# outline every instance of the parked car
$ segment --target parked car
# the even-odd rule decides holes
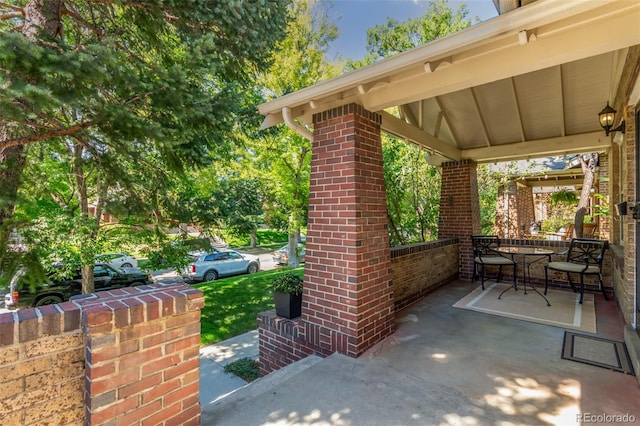
[[[118,268],[138,268],[138,262],[136,258],[131,255],[127,253],[121,252],[111,252],[109,253],[100,254],[95,256],[96,261],[106,263]]]
[[[272,258],[275,263],[279,265],[287,265],[289,260],[289,254],[288,245],[286,245],[281,248],[273,252],[272,253]],[[305,245],[301,244],[298,244],[298,256],[299,262],[304,263],[305,261]]]
[[[8,286],[0,289],[0,298],[4,303],[5,307],[11,309],[17,308],[34,307],[68,301],[71,297],[82,293],[82,283],[81,272],[78,268],[71,278],[56,280],[52,279],[50,282],[37,285],[34,292],[26,285],[20,285],[21,277],[20,271],[10,281]],[[95,291],[102,291],[126,287],[153,283],[151,275],[133,271],[127,271],[121,268],[117,268],[105,263],[96,263],[94,267],[94,277]]]
[[[244,254],[231,250],[219,250],[219,251],[200,254],[197,258],[183,270],[182,277],[193,281],[213,281],[220,277],[229,276],[247,273],[250,274],[257,272],[260,268],[260,261],[258,257],[248,254]]]

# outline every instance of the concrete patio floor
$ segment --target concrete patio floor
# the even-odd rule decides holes
[[[202,407],[202,425],[540,425],[611,424],[624,419],[640,421],[640,387],[635,376],[561,359],[564,329],[453,308],[452,304],[480,284],[457,281],[444,286],[417,303],[397,314],[398,329],[395,333],[356,360],[337,354],[321,359],[313,357],[265,377],[212,404]],[[615,303],[596,295],[596,307],[598,336],[623,341],[623,327]]]

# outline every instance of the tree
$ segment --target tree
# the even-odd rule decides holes
[[[392,245],[403,245],[416,242],[423,242],[433,240],[437,234],[439,207],[440,180],[437,168],[428,164],[425,152],[417,146],[408,144],[394,137],[386,137],[383,143],[384,174],[387,197],[387,204],[389,223],[390,241]]]
[[[337,27],[329,21],[324,3],[313,0],[301,0],[293,3],[291,7],[291,15],[296,17],[287,28],[287,36],[278,44],[273,56],[273,67],[261,77],[260,82],[269,98],[275,98],[337,75],[338,70],[327,61],[326,54],[330,42],[337,37]],[[311,141],[282,126],[276,129],[253,138],[253,151],[256,155],[255,164],[258,168],[259,174],[266,178],[271,188],[271,206],[277,206],[286,212],[287,229],[289,234],[289,265],[294,267],[300,264],[297,255],[299,231],[305,223],[308,200],[311,152]]]
[[[386,24],[377,25],[367,30],[367,54],[364,59],[356,61],[348,61],[348,68],[355,69],[372,63],[384,58],[398,54],[440,38],[468,27],[472,23],[467,19],[468,11],[464,3],[457,10],[453,10],[448,4],[446,0],[432,0],[428,4],[423,16],[401,22],[394,19],[388,18]]]
[[[246,105],[241,101],[246,85],[253,81],[256,72],[268,66],[272,45],[283,37],[288,17],[286,0],[241,2],[212,0],[186,3],[167,0],[148,2],[122,2],[114,0],[95,2],[78,2],[70,0],[23,0],[12,3],[0,2],[0,109],[0,179],[0,224],[6,237],[15,208],[19,186],[29,147],[34,143],[62,141],[73,148],[79,188],[82,193],[83,166],[88,156],[101,168],[108,163],[115,167],[100,170],[121,173],[116,158],[157,165],[160,169],[179,170],[186,165],[208,164],[213,158],[224,156],[234,141],[235,118]],[[122,180],[117,184],[126,189]]]
[[[440,176],[436,169],[426,162],[426,152],[415,146],[407,147],[405,143],[393,138],[386,138],[383,144],[383,149],[388,213],[390,225],[390,239],[392,244],[405,244],[418,241],[427,241],[436,233],[439,208],[438,202],[439,198]],[[378,25],[367,30],[367,55],[362,61],[348,61],[347,69],[354,69],[411,49],[465,28],[472,23],[466,19],[468,13],[464,4],[457,10],[451,9],[445,0],[430,1],[423,16],[402,22],[388,18],[386,25]]]

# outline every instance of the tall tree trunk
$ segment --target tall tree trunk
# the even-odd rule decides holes
[[[73,173],[75,178],[77,190],[77,196],[81,214],[82,221],[89,221],[89,204],[85,174],[82,156],[84,151],[82,145],[75,143],[73,147]],[[93,253],[89,253],[92,261],[88,262],[85,256],[81,256],[82,268],[82,294],[91,293],[95,291]],[[87,236],[87,238],[94,239],[95,235]],[[85,250],[81,247],[81,253],[85,254]]]
[[[13,217],[20,180],[26,161],[26,150],[23,145],[4,147],[4,142],[24,135],[25,128],[9,129],[4,124],[0,124],[0,227],[3,231],[0,236],[4,241],[10,231],[6,225],[7,221]],[[21,30],[22,34],[35,44],[43,36],[56,37],[61,35],[61,11],[63,0],[32,0],[24,8],[24,24]],[[37,84],[34,80],[32,83]]]
[[[23,145],[5,148],[0,144],[0,225],[2,229],[2,236],[3,240],[8,237],[11,227],[5,226],[12,217],[14,212],[21,174],[24,168],[26,159]],[[0,140],[7,140],[9,131],[4,124],[0,124]]]
[[[257,246],[257,228],[258,227],[254,226],[251,231],[250,240],[250,248],[256,248]]]
[[[584,234],[583,230],[584,226],[584,217],[588,206],[595,177],[595,171],[598,159],[598,153],[592,153],[586,162],[581,154],[580,156],[580,160],[584,178],[577,210],[574,221],[574,235],[578,238],[582,238]]]

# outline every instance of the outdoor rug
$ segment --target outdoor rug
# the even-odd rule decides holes
[[[632,375],[634,374],[633,366],[624,343],[598,337],[578,334],[565,331],[562,353],[562,359],[574,361],[605,368],[616,371]]]
[[[493,283],[488,285],[485,283],[486,291],[479,287],[453,305],[454,307],[520,320],[591,333],[596,333],[596,322],[594,298],[593,294],[585,294],[582,306],[578,303],[579,293],[552,289],[548,289],[547,298],[552,306],[548,306],[542,297],[528,287],[526,296],[522,285],[518,285],[518,291],[511,289],[503,294],[501,299],[496,298],[502,291],[511,285],[507,283]]]

